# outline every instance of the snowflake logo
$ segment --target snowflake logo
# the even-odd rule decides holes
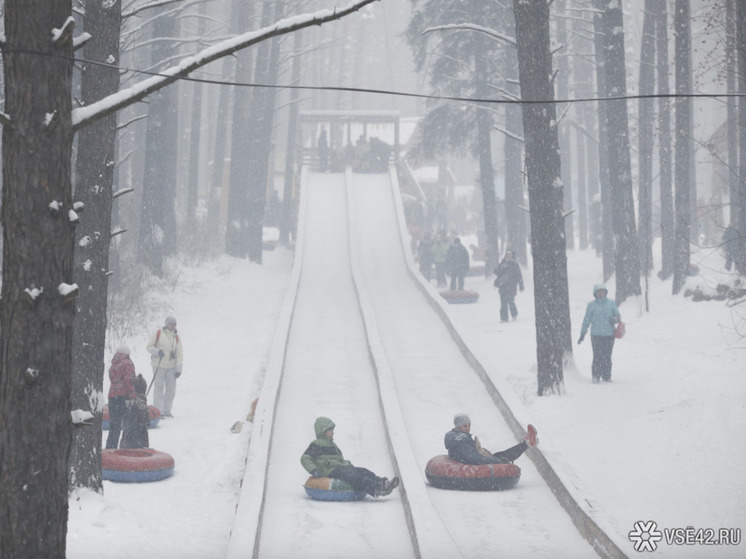
[[[653,521],[643,522],[642,520],[634,523],[634,529],[628,535],[629,539],[634,543],[634,549],[639,552],[644,551],[648,551],[652,552],[656,550],[657,544],[662,538],[661,532],[657,530],[657,524]]]

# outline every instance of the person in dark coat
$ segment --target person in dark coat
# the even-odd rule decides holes
[[[329,167],[329,146],[327,138],[327,133],[325,129],[320,132],[317,144],[318,148],[319,166],[319,171],[323,173],[328,171]]]
[[[736,259],[738,244],[739,232],[731,225],[723,232],[723,241],[726,259],[725,266],[726,271],[730,271],[732,264]],[[736,268],[738,271],[738,264]]]
[[[517,317],[518,312],[515,303],[515,299],[517,288],[524,292],[524,287],[521,270],[518,263],[514,258],[514,254],[512,250],[506,250],[505,255],[500,263],[494,271],[496,275],[494,286],[498,288],[501,302],[500,313],[501,322],[508,322],[508,311],[514,320]]]
[[[418,244],[417,253],[417,257],[420,271],[427,280],[430,281],[434,262],[433,245],[432,235],[429,231],[425,231],[423,238]]]
[[[500,452],[490,453],[481,447],[477,438],[470,434],[471,421],[468,415],[458,413],[454,418],[454,428],[446,433],[444,439],[445,446],[448,451],[449,458],[460,463],[475,465],[512,463],[518,458],[529,448],[538,444],[537,431],[531,424],[527,426],[527,436],[518,444]]]
[[[467,249],[462,245],[459,237],[455,237],[450,247],[446,256],[446,265],[450,278],[450,290],[464,290],[464,278],[469,269],[470,261],[469,255]]]
[[[122,421],[127,412],[127,402],[135,399],[136,395],[134,385],[135,377],[135,367],[130,358],[130,348],[124,345],[118,347],[116,352],[112,359],[109,375],[111,383],[108,395],[109,421],[109,432],[106,443],[106,449],[114,449],[118,448],[121,431]]]
[[[124,417],[122,438],[120,444],[120,448],[149,448],[149,441],[148,428],[150,421],[150,414],[147,403],[147,382],[141,374],[138,374],[134,382],[136,397],[133,401],[128,402],[128,411]]]
[[[353,466],[350,461],[345,460],[340,449],[333,440],[335,425],[333,421],[326,417],[318,417],[315,422],[314,427],[316,439],[312,441],[301,457],[301,465],[315,478],[330,477],[348,482],[355,490],[363,491],[374,497],[387,496],[399,485],[399,478],[395,477],[390,480],[378,476],[371,471],[365,468]]]

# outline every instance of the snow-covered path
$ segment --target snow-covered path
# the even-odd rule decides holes
[[[455,413],[465,411],[483,419],[483,443],[496,451],[517,442],[447,330],[409,276],[398,232],[397,211],[388,175],[351,175],[320,175],[310,174],[305,187],[302,268],[274,417],[261,521],[256,556],[269,558],[292,557],[302,550],[305,557],[408,557],[420,553],[422,557],[491,557],[497,554],[554,557],[569,552],[575,557],[595,557],[595,553],[575,528],[527,457],[519,460],[524,473],[517,489],[503,492],[460,492],[439,490],[425,485],[424,466],[432,456],[443,453],[442,441]],[[334,438],[352,462],[391,477],[396,462],[410,501],[403,506],[400,490],[385,499],[370,499],[357,503],[320,503],[306,498],[300,486],[306,476],[299,464],[299,455],[313,437],[312,423],[319,414],[331,417],[338,425]],[[406,517],[409,511],[423,533],[443,532],[443,547],[410,539]],[[389,367],[396,384],[394,393],[380,393],[376,373]],[[371,366],[367,335],[381,339],[384,354],[373,357],[375,369]],[[388,438],[394,439],[392,446],[414,456],[414,460],[389,455]],[[401,408],[403,425],[398,425],[397,434],[386,433],[392,421],[400,421],[395,409]],[[364,322],[360,309],[368,300],[373,313]],[[232,536],[241,538],[242,525],[236,525]],[[329,542],[346,542],[330,551]],[[415,504],[418,494],[427,496]]]
[[[454,414],[464,412],[479,420],[472,427],[484,446],[494,452],[512,446],[517,442],[479,379],[463,357],[443,324],[409,277],[402,252],[395,204],[387,175],[354,175],[352,190],[357,244],[355,248],[389,363],[394,374],[398,396],[421,476],[420,483],[426,484],[424,470],[428,460],[435,455],[444,454],[443,436],[451,427]],[[516,462],[522,469],[521,481],[514,490],[499,492],[463,492],[442,490],[428,486],[429,498],[464,557],[524,556],[541,557],[597,557],[596,553],[579,534],[528,458],[522,457]]]
[[[368,357],[367,344],[350,272],[344,175],[311,175],[306,194],[306,220],[302,275],[290,334],[272,439],[266,497],[258,556],[271,558],[302,556],[309,558],[348,557],[394,557],[403,559],[414,556],[398,491],[387,498],[353,503],[330,503],[314,501],[306,497],[302,485],[308,476],[299,464],[300,455],[314,438],[313,424],[317,416],[328,416],[336,422],[335,440],[347,459],[382,476],[392,477],[393,468],[388,452],[378,401],[378,390]],[[330,549],[330,542],[344,541],[344,547]]]

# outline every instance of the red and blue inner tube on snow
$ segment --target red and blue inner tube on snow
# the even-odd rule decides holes
[[[489,491],[510,489],[516,485],[520,479],[521,471],[519,467],[513,464],[491,464],[479,465],[465,464],[452,460],[446,455],[439,455],[431,459],[428,463],[425,470],[426,476],[430,484],[436,487],[446,489],[480,491]]]
[[[102,479],[110,481],[135,483],[157,481],[170,477],[173,473],[175,465],[174,459],[170,454],[150,448],[142,448],[138,449],[105,449],[102,453]]]

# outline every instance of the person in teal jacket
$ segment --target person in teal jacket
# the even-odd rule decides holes
[[[597,383],[601,381],[611,382],[611,375],[612,363],[611,359],[615,338],[614,334],[617,322],[622,318],[615,302],[607,298],[608,290],[604,284],[596,284],[593,289],[594,299],[588,303],[579,338],[578,345],[582,342],[590,326],[593,355],[592,370],[593,383]]]
[[[316,439],[310,444],[301,457],[301,464],[314,478],[329,477],[347,481],[356,491],[363,491],[374,497],[387,496],[399,485],[399,477],[394,477],[390,480],[378,476],[366,468],[354,467],[350,461],[345,460],[340,449],[333,440],[335,425],[333,421],[326,417],[317,417],[314,426]]]

